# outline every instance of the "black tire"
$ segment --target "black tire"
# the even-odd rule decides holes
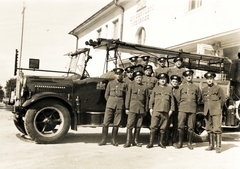
[[[204,114],[202,112],[198,112],[196,115],[196,123],[194,133],[194,141],[197,142],[203,142],[208,140],[207,135],[208,137],[206,129],[206,120]]]
[[[195,129],[195,133],[201,135],[202,132],[206,130],[205,127],[206,129],[206,120],[203,113],[201,112],[199,113],[197,113],[196,116],[196,122]]]
[[[24,122],[23,117],[20,117],[16,115],[14,115],[13,120],[16,127],[19,131],[25,135],[27,135],[24,125]]]
[[[25,116],[25,121],[24,125],[27,133],[31,138],[33,140],[38,143],[43,143],[45,144],[50,143],[54,143],[58,141],[64,137],[67,133],[69,129],[71,120],[69,111],[68,110],[61,102],[50,99],[46,99],[36,103],[30,107]]]

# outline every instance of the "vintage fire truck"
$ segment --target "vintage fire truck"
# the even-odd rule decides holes
[[[41,70],[37,68],[17,68],[18,72],[16,83],[16,88],[11,97],[13,107],[14,123],[18,130],[22,133],[29,136],[33,140],[38,143],[53,143],[58,141],[66,135],[69,129],[77,130],[78,126],[98,127],[102,126],[106,102],[104,97],[105,89],[109,81],[114,80],[111,75],[111,71],[107,72],[107,76],[94,77],[90,77],[87,70],[87,64],[90,59],[95,60],[89,54],[91,48],[106,51],[106,64],[112,60],[116,66],[123,66],[124,59],[121,59],[121,54],[125,53],[133,55],[149,55],[153,61],[162,56],[167,56],[169,67],[172,63],[172,59],[178,55],[183,58],[185,67],[193,69],[216,72],[221,78],[215,81],[223,88],[227,98],[225,106],[223,109],[223,118],[222,127],[238,128],[240,124],[239,100],[240,92],[240,87],[238,79],[239,72],[234,70],[240,66],[240,62],[236,62],[234,67],[233,62],[227,58],[189,53],[181,51],[170,50],[156,47],[124,42],[117,39],[104,39],[100,38],[95,41],[90,40],[85,43],[91,47],[83,48],[67,54],[71,59],[69,68],[66,72],[46,70]],[[203,110],[203,105],[199,105],[195,133],[200,135],[205,126],[205,121],[202,114]],[[39,71],[64,73],[64,75],[54,76],[38,76],[24,74],[29,71]],[[194,81],[201,89],[206,85],[205,80],[198,76]],[[126,124],[126,117],[121,124],[123,128]]]

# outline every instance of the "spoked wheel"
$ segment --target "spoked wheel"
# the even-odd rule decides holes
[[[196,121],[194,133],[195,133],[194,136],[194,141],[200,141],[198,142],[206,141],[207,139],[206,123],[206,120],[203,114],[204,113],[197,113],[196,117]]]
[[[32,139],[33,140],[38,143],[53,143],[60,140],[62,138],[66,135],[69,129],[70,125],[70,121],[71,121],[69,112],[67,108],[65,108],[63,104],[54,100],[51,100],[47,99],[49,100],[44,100],[37,103],[32,106],[27,112],[25,118],[25,128],[27,133]]]
[[[24,126],[24,122],[23,117],[22,117],[15,115],[14,114],[13,119],[14,123],[16,127],[19,131],[25,135],[27,134]]]
[[[196,116],[196,122],[195,129],[195,133],[201,135],[202,132],[205,131],[206,125],[206,119],[204,117],[203,113],[198,113]]]

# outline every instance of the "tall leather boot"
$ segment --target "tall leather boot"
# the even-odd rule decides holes
[[[164,145],[163,140],[164,142],[164,136],[165,132],[161,130],[160,131],[159,135],[160,133],[160,139],[158,145],[158,146],[162,148],[166,148]]]
[[[149,144],[145,147],[148,148],[152,148],[153,147],[153,143],[155,135],[155,131],[151,131],[150,134],[150,139]]]
[[[221,142],[222,138],[221,133],[217,133],[216,136],[216,153],[221,153]]]
[[[132,129],[127,129],[127,136],[126,143],[122,146],[125,148],[130,147],[131,146],[132,134]]]
[[[214,146],[215,142],[214,144],[215,138],[215,134],[213,133],[208,133],[209,139],[209,147],[208,147],[204,150],[209,151],[214,150]]]
[[[178,129],[178,137],[179,135],[178,141],[178,145],[177,143],[175,148],[179,149],[183,147],[183,143],[184,131],[180,129]]]
[[[106,145],[108,133],[108,127],[104,126],[102,129],[102,139],[100,143],[98,143],[99,146]]]
[[[172,144],[175,145],[173,144],[177,143],[178,139],[178,133],[177,129],[173,129],[172,136]]]
[[[140,133],[140,129],[142,128],[135,128],[133,142],[132,144],[133,146],[142,147],[142,144],[138,142],[139,135]]]
[[[165,145],[167,146],[172,142],[169,142],[170,138],[171,138],[172,128],[172,126],[170,129],[170,127],[166,129],[165,132]],[[159,136],[159,140],[160,142],[160,138]],[[160,132],[160,134],[161,134],[161,133]]]
[[[113,127],[112,132],[112,140],[111,144],[114,146],[118,146],[118,142],[117,144],[116,139],[118,132],[118,127]]]
[[[188,131],[188,141],[187,145],[190,150],[193,150],[192,139],[193,141],[193,131]]]

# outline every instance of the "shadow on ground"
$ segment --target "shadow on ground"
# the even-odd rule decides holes
[[[54,144],[59,144],[78,143],[99,143],[101,140],[101,133],[73,133],[69,132],[64,138],[56,143]],[[230,132],[223,132],[222,137],[222,141],[239,141],[240,143],[240,136],[238,133]],[[196,134],[194,136],[194,142],[198,143],[201,142],[204,144],[206,143],[206,147],[208,144],[208,138],[207,134],[201,136]],[[143,144],[143,145],[147,145],[149,141],[149,133],[140,133],[139,140],[139,142]],[[126,140],[126,133],[122,132],[121,132],[118,134],[117,141],[119,144],[125,144]],[[19,133],[15,135],[17,136],[16,137],[23,141],[28,142],[34,142],[26,135],[24,135]],[[107,142],[109,145],[111,142],[111,132],[109,132]],[[226,148],[223,144],[223,150],[224,150],[230,147],[231,148],[234,147],[234,144],[231,145],[233,146],[229,145]],[[158,139],[156,134],[154,144],[157,144],[157,141]],[[186,135],[185,136],[184,142],[187,142]]]
[[[68,133],[66,137],[59,142],[60,144],[63,143],[74,143],[78,142],[89,143],[96,143],[96,144],[100,142],[101,140],[101,133],[93,133],[89,134],[87,133],[83,133],[79,134],[79,133],[76,134],[72,133]],[[139,142],[144,143],[142,144],[147,144],[149,140],[149,134],[144,133],[139,136]],[[124,133],[119,133],[117,138],[117,142],[120,144],[125,144],[126,140],[126,134]],[[108,136],[107,142],[110,143],[111,141],[111,133],[109,133]]]

